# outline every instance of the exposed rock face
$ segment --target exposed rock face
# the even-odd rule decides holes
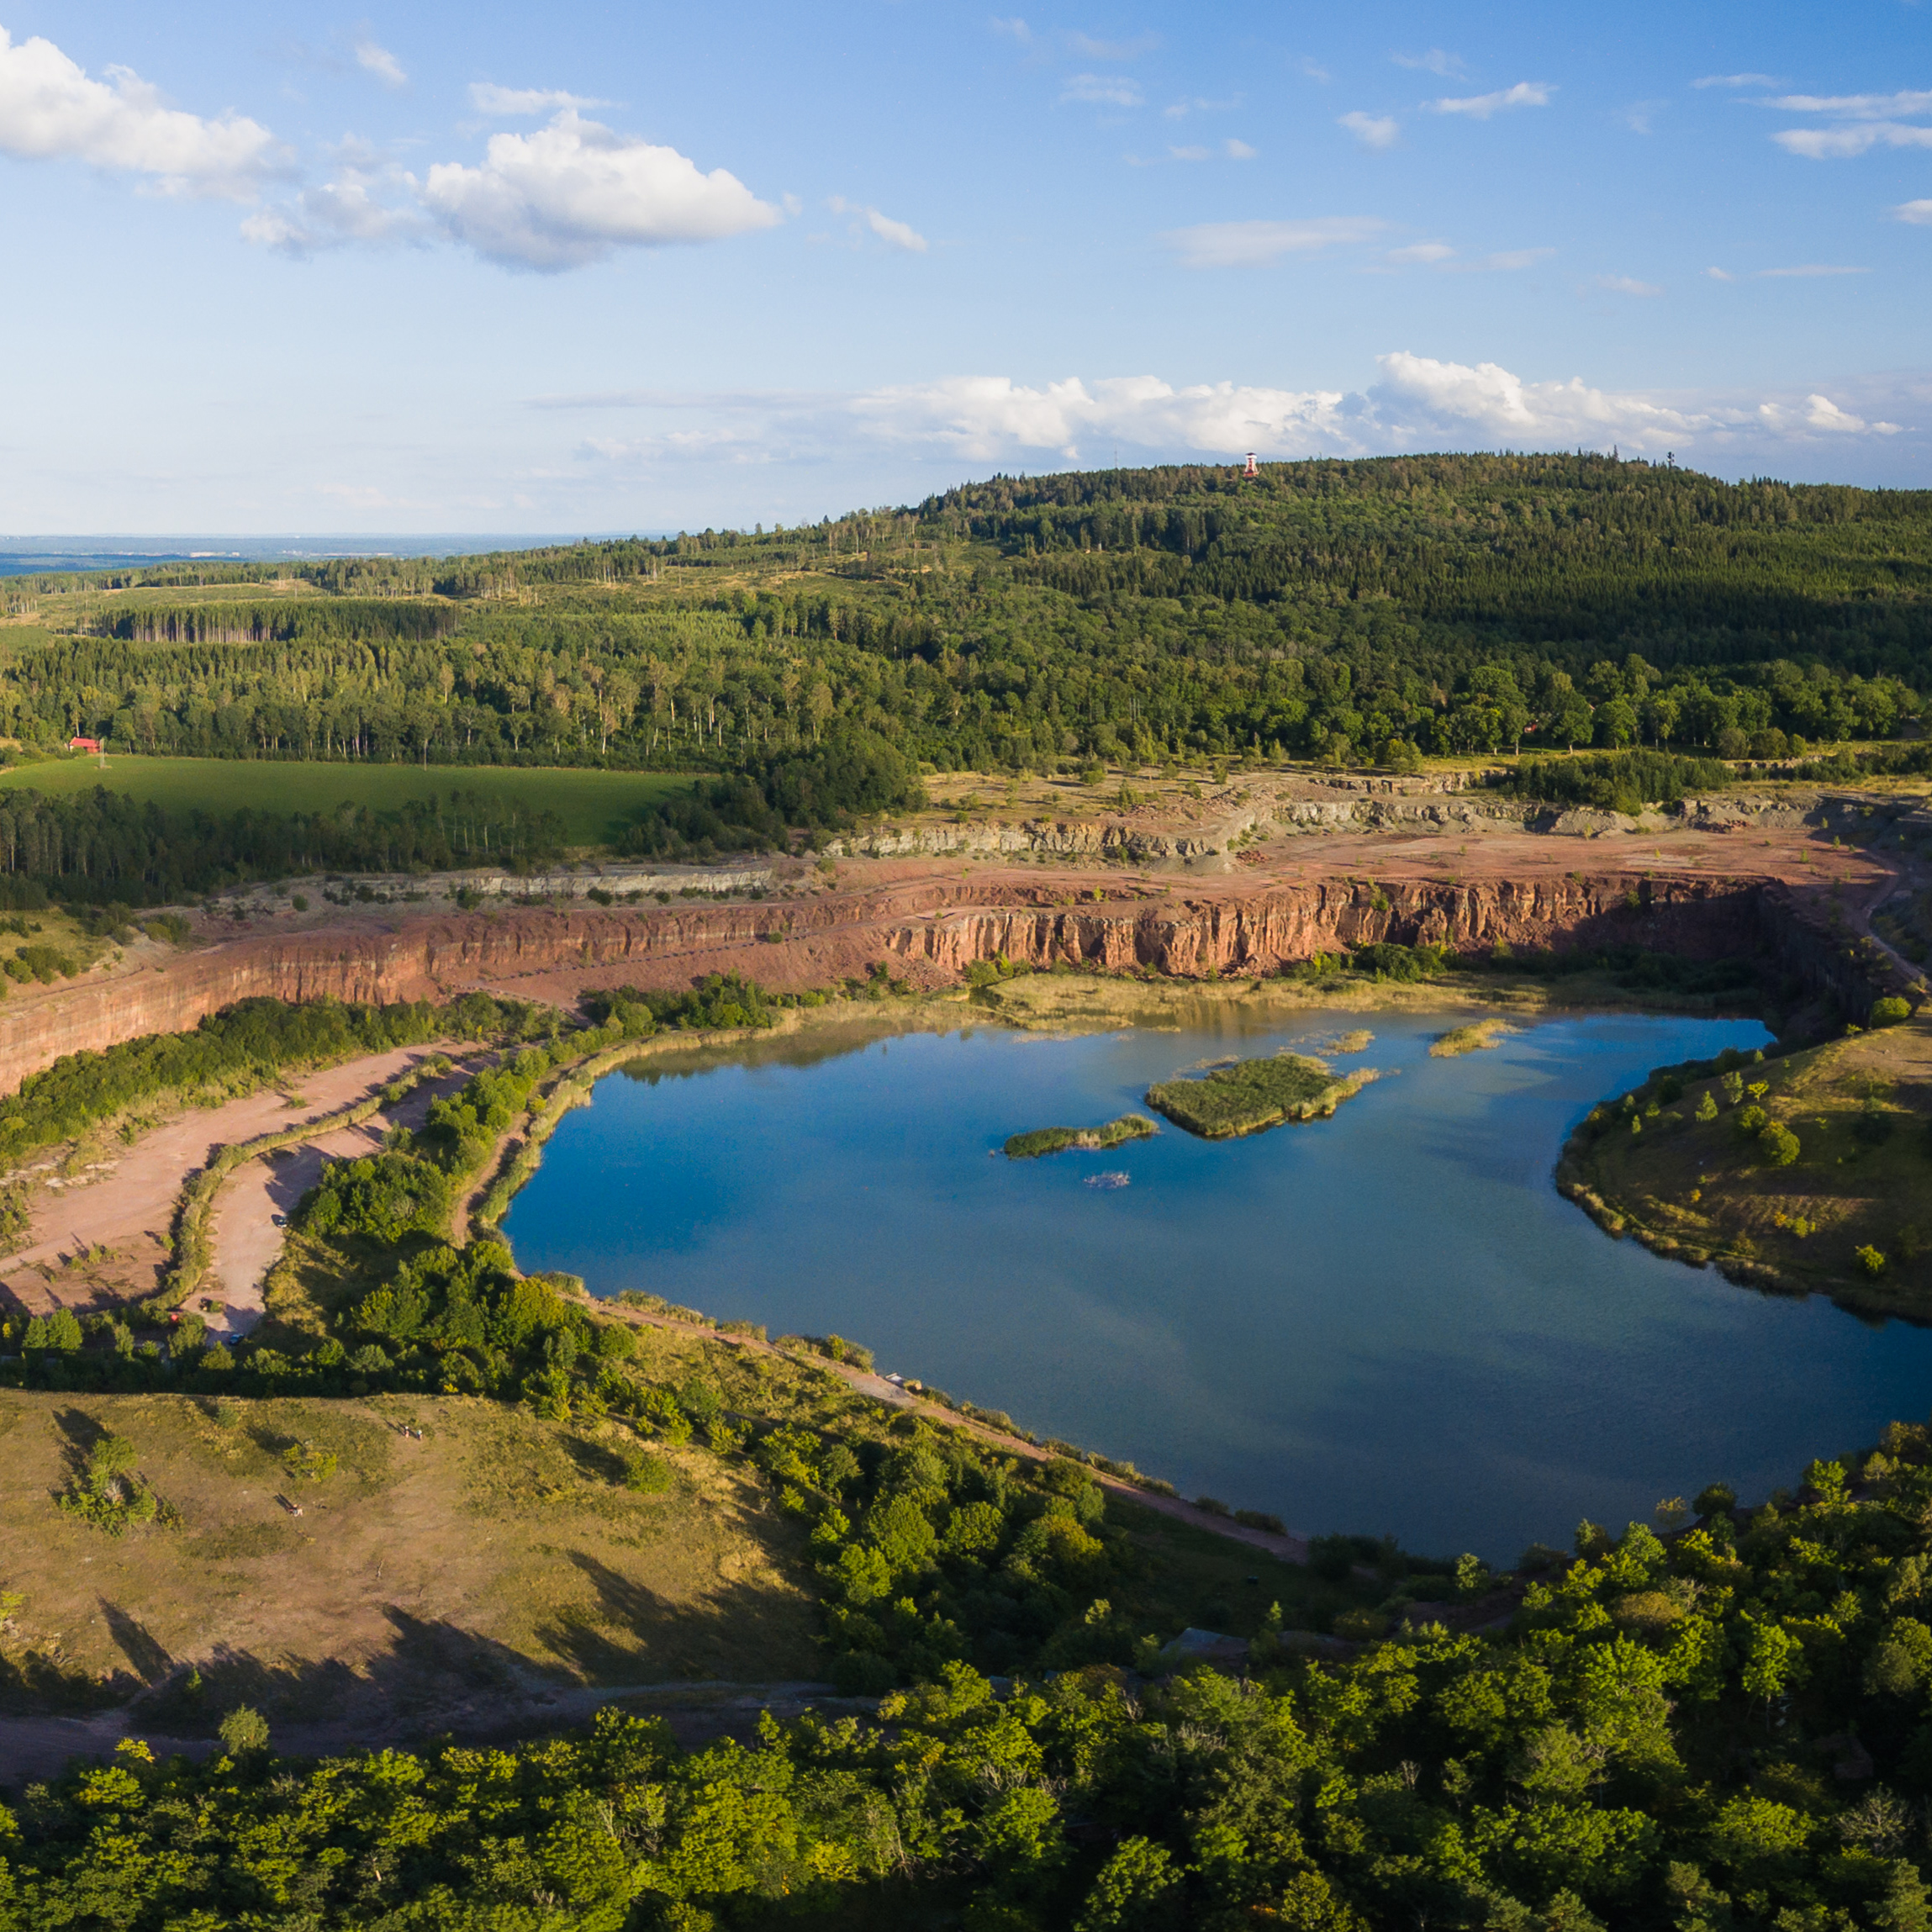
[[[520,981],[544,977],[546,990],[605,984],[682,984],[705,970],[738,969],[778,990],[823,984],[889,958],[929,984],[957,979],[969,963],[998,955],[1043,967],[1062,959],[1180,975],[1267,972],[1320,953],[1378,940],[1439,942],[1463,953],[1524,946],[1564,948],[1630,942],[1708,958],[1752,949],[1790,924],[1788,903],[1773,911],[1756,880],[1638,880],[1608,873],[1460,885],[1424,882],[1381,887],[1342,879],[1266,885],[1232,879],[1193,890],[1080,900],[1055,884],[930,880],[835,898],[652,908],[399,915],[388,924],[230,939],[168,958],[164,964],[18,996],[0,1006],[0,1091],[66,1053],[150,1033],[184,1029],[240,999],[444,1000],[478,986],[515,990]],[[1808,928],[1790,942],[1792,969],[1852,984],[1843,940]]]
[[[1747,949],[1759,939],[1753,885],[1673,880],[1637,887],[1615,876],[1459,886],[1426,884],[1384,888],[1345,881],[1275,886],[1246,895],[1166,900],[1145,908],[974,907],[901,926],[888,936],[890,950],[900,958],[926,960],[953,977],[973,960],[999,954],[1041,966],[1061,958],[1116,969],[1145,967],[1184,977],[1209,973],[1266,973],[1322,953],[1378,941],[1446,944],[1454,953],[1491,952],[1497,945],[1567,948],[1632,942],[1707,958]]]

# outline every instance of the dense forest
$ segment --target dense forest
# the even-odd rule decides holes
[[[1770,758],[1914,729],[1932,677],[1932,494],[1722,482],[1671,467],[1578,457],[1451,456],[1265,465],[1257,478],[1201,466],[990,480],[909,506],[790,530],[706,532],[460,559],[197,567],[15,580],[0,634],[0,731],[36,745],[101,734],[129,752],[463,763],[601,763],[735,773],[865,729],[909,761],[942,769],[1051,768],[1064,760],[1264,757],[1342,761],[1518,747],[1649,746]]]

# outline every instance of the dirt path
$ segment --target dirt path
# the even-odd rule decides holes
[[[166,1238],[179,1190],[190,1175],[203,1168],[218,1148],[338,1112],[374,1093],[437,1049],[423,1046],[399,1049],[293,1077],[291,1082],[208,1109],[196,1108],[158,1127],[104,1162],[83,1180],[69,1183],[49,1178],[53,1163],[26,1170],[26,1178],[44,1180],[26,1243],[0,1264],[0,1285],[31,1312],[42,1313],[59,1305],[79,1308],[155,1292],[168,1257]],[[100,1266],[82,1269],[68,1266],[88,1249],[113,1251]]]
[[[356,1125],[335,1129],[304,1143],[259,1157],[235,1171],[219,1195],[209,1223],[212,1260],[199,1301],[212,1338],[230,1339],[249,1332],[262,1317],[264,1280],[282,1250],[285,1222],[301,1198],[320,1178],[326,1162],[338,1159],[358,1159],[378,1152],[390,1127],[420,1127],[434,1101],[458,1090],[474,1069],[467,1062],[413,1089],[401,1101]]]
[[[814,1710],[833,1717],[875,1712],[878,1698],[846,1697],[831,1684],[805,1681],[751,1683],[705,1680],[636,1686],[561,1686],[531,1671],[520,1681],[458,1702],[390,1712],[385,1721],[276,1725],[270,1740],[278,1755],[321,1758],[384,1747],[421,1746],[446,1738],[462,1745],[499,1745],[585,1723],[605,1705],[664,1719],[680,1745],[694,1749],[729,1735],[749,1743],[764,1712],[786,1722]],[[178,1754],[198,1761],[222,1749],[216,1738],[173,1735],[142,1723],[137,1713],[123,1707],[82,1718],[0,1718],[0,1780],[16,1786],[55,1776],[74,1759],[105,1759],[125,1737],[144,1739],[158,1759]]]

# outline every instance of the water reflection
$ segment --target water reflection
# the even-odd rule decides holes
[[[1553,1190],[1549,1172],[1565,1131],[1592,1103],[1660,1064],[1764,1040],[1755,1025],[1612,1015],[1546,1021],[1462,1058],[1431,1060],[1427,1043],[1461,1016],[1372,1016],[1375,1042],[1350,1064],[1384,1072],[1331,1121],[1212,1144],[1175,1131],[1099,1153],[1012,1164],[991,1154],[1009,1133],[1051,1124],[1091,1125],[1138,1106],[1148,1083],[1228,1052],[1314,1048],[1341,1030],[1335,1017],[1244,1035],[1220,1019],[1173,1032],[1048,1038],[998,1029],[880,1037],[865,1028],[693,1058],[602,1082],[593,1106],[567,1118],[506,1224],[524,1265],[578,1272],[600,1293],[638,1286],[718,1315],[862,1338],[890,1366],[1238,1504],[1276,1510],[1297,1529],[1393,1532],[1412,1547],[1510,1558],[1532,1539],[1563,1543],[1581,1514],[1618,1523],[1721,1475],[1749,1497],[1792,1481],[1807,1459],[1867,1441],[1889,1417],[1923,1415],[1932,1377],[1932,1333],[1859,1323],[1824,1302],[1768,1299],[1604,1236]],[[1085,1185],[1107,1170],[1127,1175],[1126,1188]]]

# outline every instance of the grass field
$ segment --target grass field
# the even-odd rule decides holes
[[[414,800],[464,791],[558,815],[571,844],[594,845],[611,842],[636,810],[689,782],[678,774],[574,769],[149,757],[110,754],[105,769],[92,757],[61,758],[0,770],[0,787],[30,788],[51,795],[67,795],[99,785],[171,808],[316,811],[348,803],[391,810]]]

